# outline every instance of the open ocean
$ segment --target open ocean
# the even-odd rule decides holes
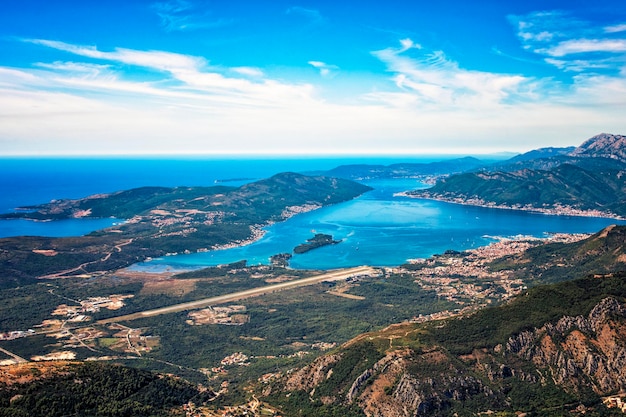
[[[395,192],[425,187],[414,180],[378,180],[365,182],[376,189],[352,201],[296,216],[285,222],[272,225],[262,239],[245,247],[195,254],[165,257],[133,267],[139,269],[159,271],[166,269],[189,269],[232,262],[245,259],[251,264],[268,263],[270,255],[291,251],[316,233],[331,233],[335,239],[344,239],[340,244],[320,248],[292,258],[291,266],[295,268],[315,268],[324,269],[362,265],[391,266],[400,264],[411,258],[421,258],[450,249],[463,250],[488,244],[496,236],[509,237],[519,235],[543,236],[547,233],[594,233],[610,224],[625,223],[609,219],[535,214],[517,211],[465,206],[441,202],[392,196]],[[278,158],[207,159],[203,158],[162,158],[0,158],[0,212],[9,212],[20,206],[44,203],[53,199],[76,198],[144,186],[208,186],[216,184],[236,186],[286,171],[306,173],[330,169],[339,165],[355,163],[382,164],[386,165],[399,162],[430,162],[441,158]],[[25,235],[64,236],[82,235],[120,221],[116,219],[78,219],[53,222],[36,222],[21,220],[0,220],[0,237]]]

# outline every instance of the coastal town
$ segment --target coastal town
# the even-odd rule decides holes
[[[445,195],[433,193],[427,190],[419,190],[419,192],[413,192],[407,191],[396,193],[393,196],[415,198],[428,199],[463,205],[509,210],[516,210],[551,215],[588,217],[609,218],[619,220],[626,220],[625,217],[606,210],[592,209],[581,209],[557,203],[549,206],[540,207],[530,204],[514,204],[508,205],[487,201],[481,198],[461,195]]]
[[[540,244],[555,243],[572,243],[588,238],[589,234],[570,234],[558,233],[542,239],[530,236],[519,236],[512,238],[499,238],[489,245],[462,252],[451,251],[425,259],[413,259],[405,266],[392,269],[392,272],[409,274],[414,277],[416,283],[425,289],[435,291],[438,297],[455,303],[465,309],[474,309],[489,305],[493,305],[511,298],[527,288],[527,283],[508,270],[492,270],[489,265],[494,261],[507,257],[520,255],[527,250]],[[430,316],[429,319],[438,319],[445,318],[451,312],[440,312]],[[424,317],[417,317],[416,321],[425,321]]]

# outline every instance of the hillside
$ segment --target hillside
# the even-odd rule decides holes
[[[284,172],[268,179],[238,187],[180,187],[174,188],[148,187],[74,200],[61,200],[37,206],[27,207],[28,211],[6,214],[0,218],[21,218],[44,220],[84,217],[114,217],[128,219],[125,223],[81,237],[55,238],[33,237],[0,238],[0,286],[15,285],[42,276],[51,278],[112,270],[152,257],[187,251],[209,250],[232,244],[239,244],[259,237],[261,228],[269,223],[283,220],[299,213],[354,198],[371,189],[366,186],[346,180],[323,177],[312,177]]]
[[[610,226],[582,241],[568,244],[557,243],[537,246],[529,249],[520,255],[502,258],[491,265],[491,270],[514,270],[516,276],[527,278],[527,282],[544,283],[551,283],[594,274],[596,275],[609,274],[615,271],[626,271],[626,227]]]
[[[601,399],[626,389],[626,277],[621,275],[602,279],[589,278],[532,289],[508,305],[482,310],[470,316],[426,323],[393,325],[380,332],[367,333],[343,345],[340,349],[317,360],[264,390],[267,401],[284,409],[286,415],[316,416],[322,411],[345,415],[388,416],[467,416],[495,412],[506,416],[524,413],[559,416],[587,412],[592,415],[622,415],[606,408]]]
[[[206,389],[175,378],[127,367],[106,364],[53,362],[54,363],[25,364],[5,366],[0,369],[0,415],[13,417],[30,416],[43,416],[50,417],[74,415],[79,416],[107,416],[111,417],[136,416],[154,417],[161,416],[185,416],[183,406],[189,402],[204,403],[215,397],[215,393]]]
[[[626,163],[621,156],[620,145],[624,140],[623,136],[602,134],[597,136],[565,155],[561,153],[553,157],[534,159],[519,158],[497,166],[501,170],[457,174],[441,180],[430,189],[408,192],[410,196],[476,204],[536,210],[560,214],[589,214],[613,216],[626,216]]]

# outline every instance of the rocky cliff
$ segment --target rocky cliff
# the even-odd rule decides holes
[[[626,162],[626,136],[612,134],[602,133],[589,139],[570,153],[570,156],[596,157],[603,158],[610,158]]]

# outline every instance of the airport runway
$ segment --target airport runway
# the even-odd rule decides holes
[[[97,321],[97,324],[106,324],[133,320],[177,312],[198,309],[230,302],[238,301],[243,299],[262,295],[278,291],[316,284],[320,282],[327,281],[344,280],[352,276],[365,275],[369,275],[377,272],[374,268],[367,266],[358,267],[334,271],[312,277],[279,283],[229,294],[204,299],[136,313],[114,317]]]

